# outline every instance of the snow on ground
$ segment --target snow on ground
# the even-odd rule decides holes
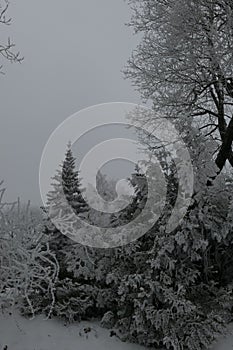
[[[103,350],[107,349],[116,350],[146,350],[143,347],[133,344],[124,343],[115,337],[110,337],[110,331],[102,328],[97,323],[89,322],[85,322],[77,323],[67,326],[59,320],[46,320],[42,315],[32,320],[25,319],[15,314],[11,315],[0,313],[0,350],[82,350]],[[86,335],[85,330],[89,331]]]
[[[137,345],[124,343],[115,337],[110,337],[110,332],[107,330],[100,327],[97,323],[91,322],[83,322],[65,326],[64,323],[58,320],[45,320],[42,315],[32,320],[29,320],[22,317],[15,313],[11,316],[6,313],[0,313],[0,350],[103,350],[107,349],[116,350],[145,350],[145,348]],[[233,325],[230,325],[228,335],[226,336],[220,337],[219,341],[214,346],[212,350],[233,350]]]
[[[212,350],[233,350],[233,324],[231,323],[227,328],[227,334],[223,336],[220,337],[217,343],[213,346]]]

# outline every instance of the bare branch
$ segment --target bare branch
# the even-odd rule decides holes
[[[10,38],[8,38],[8,40],[6,44],[0,44],[0,55],[5,59],[12,63],[20,63],[22,62],[24,58],[20,56],[20,53],[14,51],[15,45],[16,44],[12,43]],[[0,24],[9,25],[11,24],[11,18],[7,18],[6,15],[9,6],[9,2],[6,0],[5,0],[4,5],[0,5]],[[3,65],[0,65],[0,73],[3,74],[4,74],[2,70]]]

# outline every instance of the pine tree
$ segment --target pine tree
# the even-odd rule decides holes
[[[89,209],[82,195],[83,190],[81,187],[79,173],[75,168],[75,158],[72,153],[71,144],[69,143],[63,162],[53,178],[52,188],[47,195],[47,206],[45,210],[49,216],[45,229],[49,236],[49,245],[52,252],[54,253],[59,264],[59,273],[58,280],[56,284],[55,298],[55,302],[53,310],[53,315],[61,317],[65,317],[70,320],[77,319],[90,307],[90,303],[85,298],[85,293],[83,293],[82,288],[74,273],[74,270],[69,268],[69,258],[73,251],[74,241],[60,232],[58,228],[50,221],[64,219],[70,214],[70,206],[76,215],[83,218],[87,218]]]
[[[195,153],[193,160],[195,175],[193,201],[186,215],[180,224],[173,232],[167,233],[165,229],[167,214],[159,219],[159,225],[155,225],[148,233],[126,247],[128,254],[123,257],[124,247],[119,254],[120,258],[112,269],[112,279],[118,287],[117,310],[115,330],[122,339],[140,343],[145,346],[178,350],[186,349],[194,350],[207,348],[216,337],[231,316],[232,298],[232,279],[227,280],[222,286],[222,279],[223,267],[231,264],[226,252],[232,250],[232,226],[227,216],[228,208],[227,190],[223,176],[219,176],[211,187],[206,187],[207,180],[214,171],[215,165],[211,157],[211,145],[207,148],[199,139],[192,128],[189,138]],[[171,178],[172,182],[171,191],[176,191],[176,180]],[[174,194],[168,199],[172,203]]]
[[[82,196],[83,189],[81,189],[80,179],[79,176],[79,172],[75,170],[75,159],[72,153],[71,146],[69,142],[64,162],[63,161],[62,172],[62,181],[63,189],[66,199],[68,202],[72,207],[77,215],[81,216],[82,213],[86,213],[88,209],[88,207],[83,197]]]
[[[52,219],[65,216],[67,212],[67,202],[73,209],[76,215],[83,216],[87,213],[88,207],[82,196],[83,190],[80,183],[79,172],[75,170],[75,159],[72,153],[70,142],[63,162],[63,163],[53,178],[54,182],[52,183],[53,189],[48,194],[47,198],[48,198],[46,211],[47,211]],[[72,243],[69,238],[63,235],[53,224],[49,223],[46,227],[47,233],[51,235],[50,240],[50,247],[55,254],[60,265],[60,274],[59,278],[62,279],[67,276],[67,272],[64,260],[65,254],[64,252],[68,247]]]

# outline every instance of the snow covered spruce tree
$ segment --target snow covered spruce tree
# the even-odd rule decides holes
[[[155,226],[144,236],[126,247],[118,248],[118,259],[116,259],[111,272],[108,276],[108,280],[113,280],[119,286],[118,291],[115,331],[123,339],[158,348],[165,346],[169,349],[202,349],[208,347],[227,322],[231,318],[232,298],[232,288],[230,284],[221,280],[224,273],[225,260],[232,249],[232,224],[230,220],[228,188],[225,184],[224,176],[220,175],[210,187],[206,186],[209,177],[216,173],[216,166],[212,159],[212,145],[203,144],[203,136],[195,136],[195,129],[188,135],[195,151],[194,165],[195,173],[194,198],[185,218],[173,232],[169,233],[165,231],[167,215],[161,217]],[[231,258],[227,263],[232,264]],[[231,284],[233,279],[231,275]]]
[[[88,207],[82,195],[83,190],[80,183],[79,172],[75,168],[75,157],[73,156],[70,143],[69,145],[62,165],[53,178],[53,189],[49,191],[48,196],[47,206],[45,209],[48,215],[45,230],[49,238],[49,245],[51,250],[55,255],[60,266],[58,280],[56,287],[56,302],[54,308],[54,314],[61,316],[64,316],[63,312],[67,314],[68,312],[68,307],[67,303],[70,303],[72,293],[78,294],[78,287],[77,289],[73,271],[68,271],[67,255],[72,249],[72,245],[75,244],[73,240],[61,233],[57,227],[50,221],[65,217],[67,213],[67,205],[72,207],[75,214],[76,215],[83,218],[88,216]]]
[[[72,295],[70,294],[62,314],[63,317],[70,321],[78,320],[93,317],[97,317],[101,318],[107,311],[115,308],[117,295],[117,285],[108,282],[107,276],[111,271],[116,259],[114,250],[108,249],[99,249],[86,246],[74,242],[65,253],[66,261],[67,271],[73,275],[72,280],[75,282]],[[99,171],[96,177],[96,187],[99,194],[104,200],[109,201],[113,200],[116,194],[115,189],[115,182]],[[106,228],[106,233],[111,223],[111,218],[112,214],[101,212],[91,207],[88,213],[88,219],[90,224]],[[88,190],[90,205],[94,203],[98,205],[98,199],[94,194],[91,184]]]
[[[83,190],[81,187],[78,171],[75,170],[75,159],[72,153],[71,146],[72,145],[68,144],[68,148],[61,169],[57,170],[57,174],[53,178],[54,182],[52,184],[54,188],[48,192],[47,199],[47,207],[46,209],[53,219],[59,216],[63,217],[66,213],[66,208],[67,202],[70,207],[71,206],[76,215],[81,216],[85,216],[88,210],[88,207],[82,195]],[[70,243],[70,239],[62,234],[59,230],[52,225],[50,240],[50,246],[56,255],[58,260],[60,264],[60,278],[65,273],[64,256],[64,251],[69,244]]]

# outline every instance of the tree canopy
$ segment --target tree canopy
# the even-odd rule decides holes
[[[232,116],[233,96],[233,6],[232,0],[159,0],[155,1],[149,0],[129,0],[134,12],[130,25],[134,27],[136,33],[141,32],[143,36],[141,42],[133,53],[125,73],[133,82],[145,99],[152,99],[155,111],[168,118],[185,119],[187,123],[195,123],[207,137],[217,140],[218,146],[212,151],[220,172],[228,160],[233,167],[232,141],[233,137],[233,120]]]

